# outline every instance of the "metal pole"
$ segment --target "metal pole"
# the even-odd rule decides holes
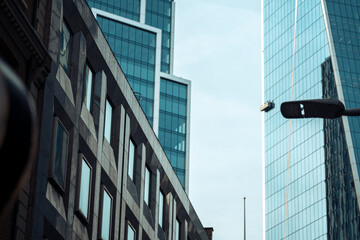
[[[246,240],[246,197],[242,198],[244,199],[244,240]]]

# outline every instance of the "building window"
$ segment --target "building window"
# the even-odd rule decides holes
[[[60,52],[59,61],[66,73],[68,73],[69,64],[70,60],[70,51],[71,39],[71,35],[69,30],[65,22],[63,20],[62,29],[62,30],[60,42]]]
[[[85,76],[83,88],[83,104],[84,102],[86,106],[90,113],[91,107],[92,87],[93,81],[93,72],[88,65],[86,65],[85,70]]]
[[[163,223],[164,207],[164,195],[160,189],[159,204],[159,224],[162,229],[163,227]]]
[[[136,238],[136,232],[134,228],[133,228],[129,222],[128,221],[127,234],[127,240],[135,240]]]
[[[91,188],[91,175],[92,169],[90,165],[83,156],[81,159],[80,169],[80,173],[79,180],[80,178],[79,195],[79,199],[78,206],[79,210],[86,219],[88,219],[89,205],[90,194]]]
[[[132,140],[130,139],[129,143],[129,147],[128,162],[128,174],[132,181],[133,180],[134,182],[134,177],[135,161],[135,146]]]
[[[176,240],[180,240],[180,222],[177,218],[176,220],[175,233]]]
[[[150,180],[151,174],[149,169],[146,165],[145,170],[145,178],[144,195],[144,199],[145,203],[149,206],[150,190]]]
[[[102,199],[101,218],[101,224],[100,235],[102,240],[109,240],[110,238],[111,221],[112,203],[112,198],[111,196],[104,186],[103,187],[102,193],[103,197]]]
[[[110,144],[111,138],[111,134],[112,116],[113,108],[109,101],[106,98],[105,109],[105,117],[104,134],[105,138],[107,139]]]
[[[55,181],[61,188],[63,190],[65,189],[66,177],[67,162],[68,152],[68,142],[69,138],[68,133],[58,118],[55,118],[54,121],[54,127],[55,125],[54,132],[53,155],[51,169],[51,176]]]

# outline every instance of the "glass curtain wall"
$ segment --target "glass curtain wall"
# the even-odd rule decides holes
[[[125,24],[104,17],[98,16],[97,20],[105,36],[129,83],[136,95],[140,97],[141,96],[140,104],[151,125],[153,124],[154,87],[155,77],[155,55],[156,35],[153,33]]]
[[[165,79],[161,79],[160,84],[160,103],[159,126],[159,140],[164,149],[166,154],[172,165],[183,187],[185,187],[185,172],[186,142],[186,138],[187,98],[187,89],[186,85],[181,84],[171,81]]]
[[[171,31],[172,31],[171,27],[172,1],[170,0],[147,0],[146,5],[146,21],[145,19],[146,24],[153,26],[162,30],[162,34],[161,57],[161,71],[166,73],[170,73],[170,59]]]
[[[282,102],[291,100],[291,92],[293,91],[293,100],[322,98],[321,65],[330,54],[324,23],[321,1],[296,1],[285,1],[263,0],[264,54],[264,101],[272,100],[275,104],[275,108],[268,112],[264,113],[265,173],[265,229],[266,239],[282,239],[286,230],[287,239],[326,239],[327,228],[326,215],[326,191],[325,178],[323,121],[319,119],[292,120],[290,132],[290,121],[282,117],[279,109]],[[295,20],[295,12],[297,8],[295,43],[295,54],[293,55]],[[286,202],[287,187],[288,185],[288,199]],[[289,173],[289,181],[287,185],[287,173]],[[293,69],[293,56],[294,58],[294,72]],[[286,207],[288,212],[285,217]],[[292,82],[292,72],[294,77]]]

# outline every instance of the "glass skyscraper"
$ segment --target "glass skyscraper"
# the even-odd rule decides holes
[[[175,3],[171,0],[87,0],[110,46],[138,100],[143,110],[159,139],[184,189],[188,192],[189,170],[189,144],[190,100],[191,81],[173,76],[174,11]]]
[[[262,22],[263,78],[263,102],[274,102],[274,108],[264,108],[263,119],[263,157],[264,179],[264,227],[266,239],[360,239],[360,216],[359,212],[360,196],[359,171],[360,165],[360,119],[356,117],[344,117],[334,120],[312,119],[288,120],[282,117],[280,110],[281,103],[292,100],[330,98],[337,98],[343,102],[347,108],[360,107],[360,3],[356,1],[340,1],[324,0],[310,1],[296,0],[286,1],[262,0]]]

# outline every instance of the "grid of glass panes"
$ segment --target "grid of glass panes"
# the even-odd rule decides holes
[[[161,71],[169,74],[170,68],[170,60],[171,28],[171,24],[172,0],[147,0],[146,5],[146,21],[145,19],[146,24],[153,26],[162,30],[162,37],[161,60]]]
[[[104,17],[98,16],[97,19],[100,26],[103,32],[130,85],[135,93],[140,93],[141,97],[140,104],[151,125],[153,122],[154,88],[155,56],[156,34],[118,22]]]
[[[356,1],[344,1],[342,2],[331,0],[326,1],[335,49],[340,75],[345,102],[345,106],[348,108],[360,108],[360,38],[359,40],[360,32],[360,2]],[[353,142],[358,169],[360,169],[360,118],[348,118]]]
[[[160,103],[159,126],[159,140],[164,149],[166,154],[172,165],[182,185],[185,186],[185,176],[186,142],[186,138],[187,96],[187,86],[179,83],[164,79],[161,79],[160,84]]]
[[[124,17],[137,21],[139,21],[140,17],[140,0],[120,0],[116,1],[112,0],[87,0],[91,8],[95,8],[103,10]]]
[[[287,176],[287,170],[289,135],[289,120],[283,118],[279,110],[281,103],[291,99],[292,76],[292,67],[295,8],[295,1],[282,0],[278,1],[264,0],[264,23],[264,101],[273,100],[276,108],[264,114],[265,160],[265,205],[266,239],[280,239],[284,238]],[[323,120],[317,119],[292,120],[290,156],[288,201],[287,210],[287,239],[326,239],[327,226],[326,219],[326,194],[324,156]],[[293,100],[300,99],[322,98],[321,71],[321,64],[330,55],[320,1],[298,1],[297,12],[295,67],[294,71]]]

